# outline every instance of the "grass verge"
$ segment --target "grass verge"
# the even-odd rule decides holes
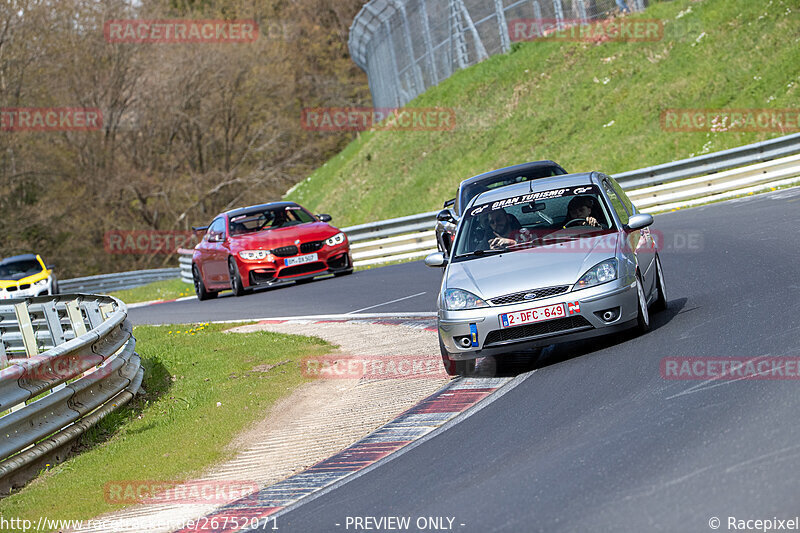
[[[664,38],[654,42],[536,42],[513,44],[512,50],[457,73],[409,103],[409,107],[443,107],[455,110],[457,126],[453,132],[365,132],[286,196],[317,212],[331,213],[342,226],[436,210],[453,195],[460,180],[487,170],[538,159],[553,159],[572,172],[595,170],[616,173],[734,147],[790,132],[670,132],[661,127],[661,112],[670,109],[796,109],[800,94],[800,73],[789,65],[800,65],[800,22],[795,1],[754,2],[750,0],[679,0],[650,3],[648,10],[631,18],[658,19],[664,23]]]
[[[113,292],[110,294],[128,304],[160,300],[170,300],[195,295],[193,285],[184,282],[179,279],[172,279],[170,280],[160,281],[130,289]]]
[[[321,339],[265,332],[228,334],[222,331],[236,325],[212,325],[193,326],[139,326],[133,331],[145,371],[144,386],[146,393],[104,419],[81,439],[77,455],[45,472],[20,491],[0,501],[0,517],[37,520],[42,516],[52,519],[86,519],[122,507],[108,502],[104,492],[105,484],[112,481],[139,480],[172,481],[190,479],[208,467],[230,457],[226,446],[253,422],[261,419],[276,400],[287,395],[306,380],[300,373],[300,358],[326,354],[331,346]]]

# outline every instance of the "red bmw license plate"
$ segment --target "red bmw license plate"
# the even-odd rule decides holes
[[[558,318],[562,318],[566,316],[565,304],[557,304],[548,306],[519,311],[500,315],[501,327],[505,328],[532,323],[545,321]]]

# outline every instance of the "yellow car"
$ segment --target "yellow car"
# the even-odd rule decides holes
[[[0,261],[0,300],[58,294],[58,287],[56,278],[52,271],[52,266],[45,265],[40,256],[35,254],[26,254],[7,258]]]

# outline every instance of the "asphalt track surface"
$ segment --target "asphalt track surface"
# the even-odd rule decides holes
[[[207,322],[213,320],[227,320],[327,314],[345,314],[359,311],[371,313],[414,312],[435,312],[437,296],[441,280],[441,270],[425,267],[422,261],[356,272],[350,276],[317,278],[313,282],[300,285],[288,284],[265,289],[259,289],[248,295],[236,297],[229,291],[222,293],[217,299],[200,302],[195,299],[154,305],[129,310],[129,316],[134,324],[157,324]]]
[[[354,517],[410,517],[413,532],[419,517],[454,517],[452,530],[468,532],[503,531],[713,531],[708,520],[718,517],[728,532],[728,519],[791,519],[800,513],[800,426],[800,380],[674,381],[661,378],[660,360],[670,356],[800,356],[800,188],[656,216],[656,226],[669,242],[661,254],[668,289],[669,309],[652,317],[654,330],[643,336],[627,333],[605,338],[552,346],[531,358],[509,357],[515,364],[496,363],[497,372],[530,372],[517,387],[448,430],[340,487],[278,517],[280,532],[365,531],[351,526]],[[432,310],[439,280],[435,270],[413,263],[251,296],[210,303],[188,302],[134,310],[130,315],[162,323],[167,316],[207,320],[270,316],[264,306],[283,298],[292,309],[271,310],[274,315],[346,312],[419,292],[427,294],[374,309],[383,312]],[[340,291],[357,290],[352,297]]]

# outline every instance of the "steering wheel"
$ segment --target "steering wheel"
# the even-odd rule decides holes
[[[474,250],[482,247],[487,239],[487,235],[486,228],[481,227],[472,233],[470,240],[470,249]]]
[[[577,218],[569,221],[562,227],[566,228],[569,227],[574,223],[580,223],[581,225],[585,225],[586,223],[586,219],[584,218]],[[574,224],[577,225],[579,224]]]

